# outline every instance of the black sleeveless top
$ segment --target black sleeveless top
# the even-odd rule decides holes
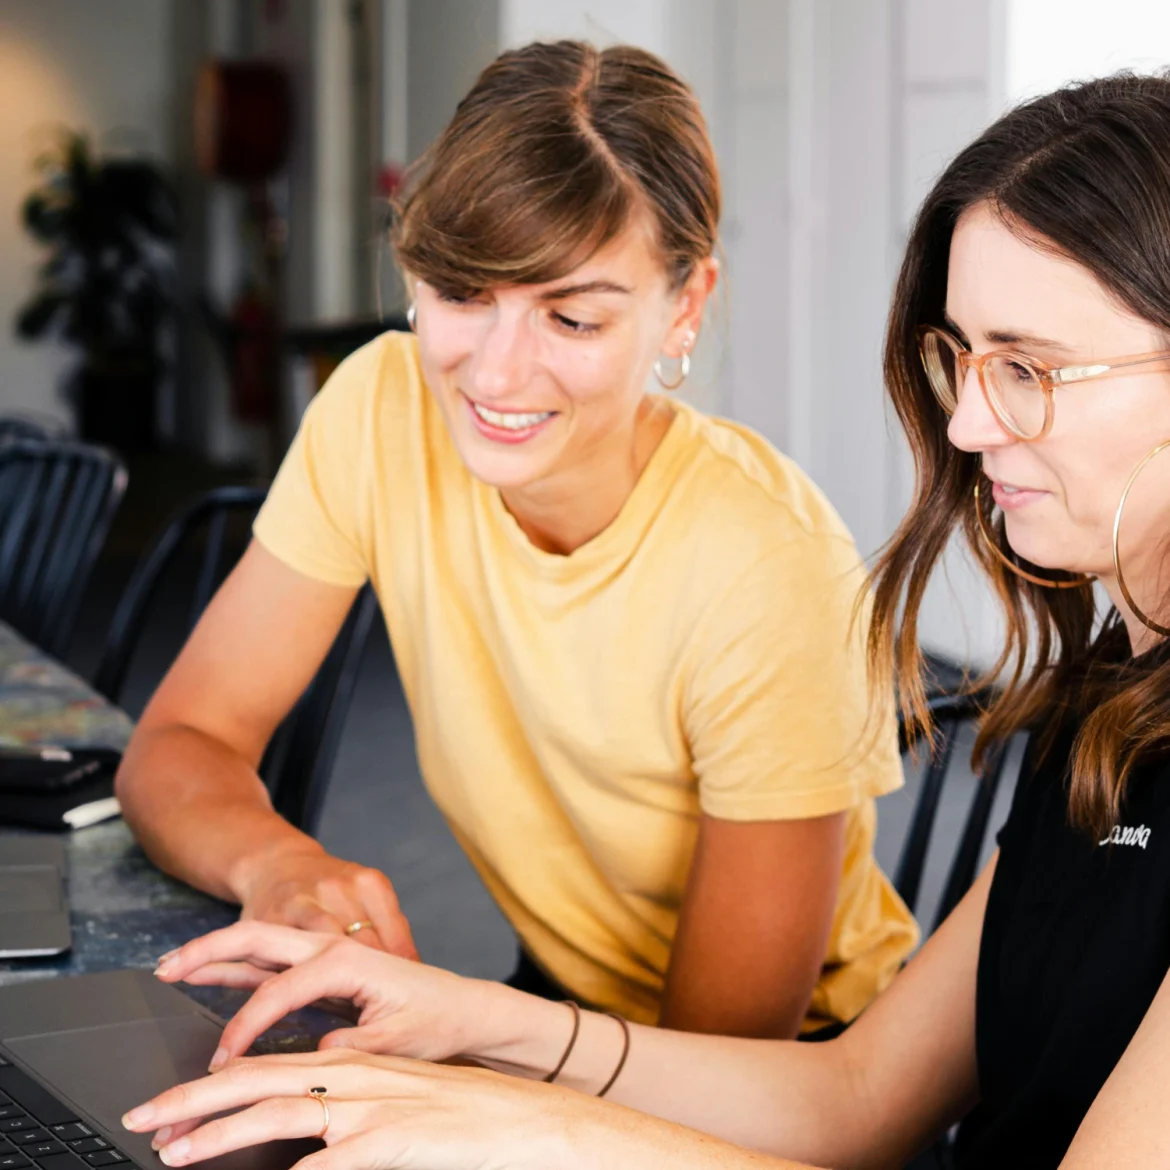
[[[1170,967],[1170,766],[1163,762],[1140,769],[1133,775],[1118,826],[1100,843],[1068,825],[1067,768],[1074,732],[1067,729],[1036,767],[1030,747],[1008,820],[999,836],[1000,854],[983,925],[977,977],[976,1042],[981,1102],[960,1128],[956,1152],[958,1167],[1041,1170],[1058,1166],[1086,1113],[1134,1035]]]

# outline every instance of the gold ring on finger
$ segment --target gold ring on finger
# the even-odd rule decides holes
[[[347,936],[352,936],[364,929],[373,929],[373,923],[369,920],[360,920],[351,923],[345,927],[344,932]]]
[[[319,1103],[323,1111],[323,1124],[317,1136],[318,1139],[324,1139],[330,1124],[330,1112],[327,1100],[328,1090],[324,1087],[314,1087],[307,1090],[307,1095]]]

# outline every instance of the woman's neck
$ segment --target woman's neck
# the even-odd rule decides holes
[[[541,551],[567,556],[599,535],[616,519],[669,428],[675,410],[664,399],[644,398],[627,436],[598,450],[592,459],[526,488],[501,490],[502,501],[530,542]]]
[[[1126,602],[1117,583],[1116,577],[1111,574],[1102,574],[1098,579],[1121,617],[1128,634],[1132,656],[1137,657],[1149,651],[1162,640],[1161,636],[1149,628],[1135,615]],[[1133,589],[1127,573],[1127,583]]]

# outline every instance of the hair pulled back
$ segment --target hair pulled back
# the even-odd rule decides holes
[[[408,272],[446,293],[465,294],[502,284],[535,284],[561,278],[623,231],[639,213],[648,213],[671,288],[681,287],[697,263],[714,251],[720,210],[720,181],[705,123],[693,92],[663,61],[647,51],[625,45],[600,50],[579,41],[536,43],[501,55],[483,71],[440,137],[408,173],[392,236],[399,261]]]

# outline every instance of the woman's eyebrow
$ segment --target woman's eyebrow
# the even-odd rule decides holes
[[[1050,339],[1026,333],[1004,330],[997,330],[986,333],[987,339],[992,343],[1012,346],[1021,345],[1033,348],[1038,348],[1065,353],[1073,353],[1072,349],[1060,342]]]
[[[591,293],[613,293],[625,295],[633,294],[633,289],[615,282],[606,280],[593,280],[550,290],[542,294],[540,299],[547,301],[563,299],[574,296]]]

